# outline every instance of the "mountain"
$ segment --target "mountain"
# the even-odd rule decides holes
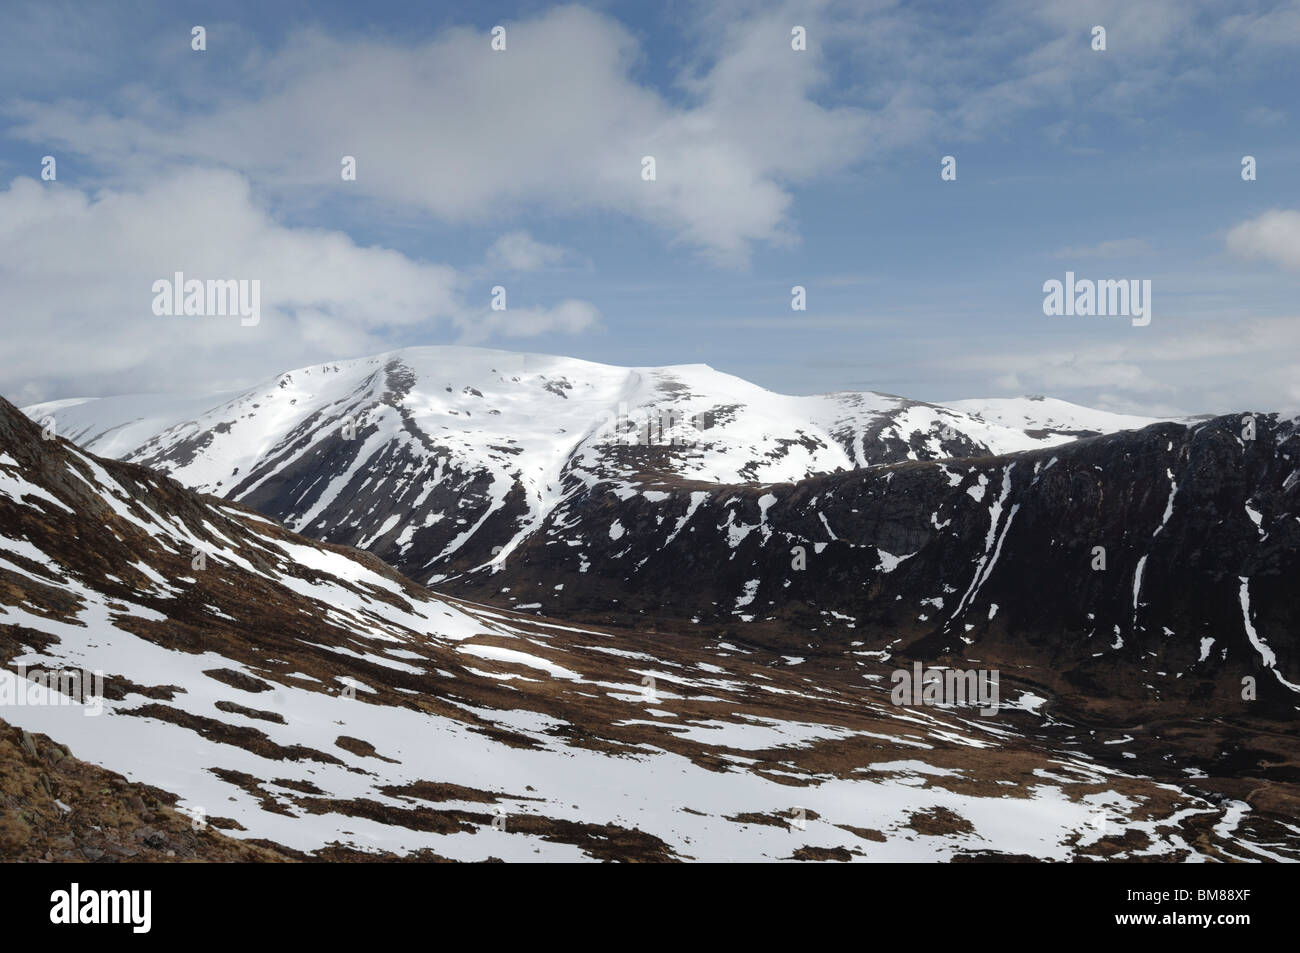
[[[1167,423],[1011,455],[900,463],[764,486],[658,482],[636,494],[612,480],[560,504],[500,570],[469,572],[442,584],[446,591],[568,618],[613,625],[668,626],[688,621],[698,630],[795,655],[837,653],[858,645],[929,658],[975,658],[1007,668],[1037,668],[1037,680],[1084,711],[1108,708],[1120,718],[1178,706],[1191,710],[1242,713],[1243,679],[1250,679],[1256,696],[1247,708],[1293,719],[1300,700],[1300,493],[1300,421],[1261,415],[1219,417],[1196,424]]]
[[[869,392],[787,398],[700,365],[630,369],[559,358],[448,346],[410,349],[290,372],[242,394],[180,399],[131,397],[59,402],[25,409],[47,429],[170,475],[193,488],[241,502],[313,538],[365,548],[410,578],[463,598],[600,625],[650,627],[669,621],[791,654],[844,650],[867,633],[889,632],[889,644],[928,659],[978,652],[1008,667],[1041,664],[1052,689],[1080,705],[1235,704],[1242,678],[1257,678],[1260,706],[1291,713],[1300,691],[1299,611],[1287,595],[1300,575],[1296,495],[1296,422],[1256,415],[1169,421],[1111,414],[1041,397],[958,402],[949,408]]]
[[[1058,399],[1035,395],[1016,398],[1001,398],[952,401],[947,406],[1000,426],[1022,431],[1035,439],[1052,438],[1080,438],[1128,430],[1137,430],[1158,422],[1159,418],[1120,414],[1092,409]]]
[[[322,858],[679,860],[683,859],[1299,859],[1283,735],[1257,727],[1249,751],[1274,763],[1261,772],[1246,754],[1207,777],[1184,732],[1171,742],[1062,721],[1056,699],[1010,671],[986,716],[967,706],[899,705],[892,698],[889,644],[806,657],[781,657],[681,627],[653,632],[567,624],[466,602],[419,587],[366,552],[307,539],[237,503],[195,492],[146,467],[96,457],[47,432],[0,399],[0,744],[27,752],[0,762],[0,844],[7,856],[66,852],[79,836],[98,838],[80,849],[89,859],[128,859],[144,850],[177,856]],[[84,699],[69,687],[72,675],[101,688]],[[174,823],[175,810],[194,819],[190,835]],[[1243,730],[1228,716],[1219,731]]]
[[[653,501],[661,484],[772,484],[896,463],[987,456],[1055,446],[1080,436],[1143,426],[1154,421],[1094,411],[1057,401],[982,402],[970,408],[935,405],[876,393],[841,393],[808,397],[781,396],[703,365],[625,368],[563,358],[459,347],[415,347],[358,360],[318,365],[286,373],[245,392],[204,397],[153,395],[58,401],[25,408],[29,415],[91,451],[146,465],[192,488],[244,503],[313,538],[366,548],[416,581],[436,584],[472,570],[505,565],[514,551],[555,523],[557,512],[608,490]]]

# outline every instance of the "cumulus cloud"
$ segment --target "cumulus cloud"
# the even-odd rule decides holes
[[[650,229],[653,235],[724,266],[744,266],[756,250],[795,244],[836,186],[886,161],[922,165],[972,139],[1002,140],[1024,119],[1072,149],[1086,147],[1117,116],[1142,124],[1161,122],[1161,105],[1232,76],[1270,83],[1294,38],[1295,3],[1255,2],[1230,16],[1210,0],[1004,0],[942,16],[895,0],[727,0],[681,9],[652,47],[608,14],[571,5],[506,20],[508,50],[493,53],[483,23],[410,36],[378,24],[371,30],[213,28],[202,58],[176,42],[171,18],[99,16],[71,36],[47,3],[25,6],[0,38],[0,75],[28,98],[0,97],[21,161],[54,152],[84,190],[20,180],[0,195],[0,280],[9,296],[0,387],[39,379],[26,398],[185,384],[200,366],[209,387],[253,374],[424,341],[432,327],[465,341],[583,332],[601,327],[594,306],[516,299],[514,283],[498,274],[524,274],[586,262],[581,236],[616,237],[609,258],[649,243],[625,229]],[[1180,399],[1158,351],[991,361],[985,380],[1028,380],[1050,367],[1081,388],[1104,381],[1114,394]],[[151,281],[182,269],[187,275],[261,278],[264,316],[257,329],[231,320],[157,319],[148,310]],[[1296,268],[1294,211],[1243,222],[1227,236],[1235,253]],[[482,263],[421,261],[421,240],[479,248],[496,238]],[[1064,249],[1061,254],[1118,259],[1151,251],[1137,238]],[[506,313],[482,309],[488,284],[510,284],[511,308]],[[871,219],[870,209],[846,204],[843,219],[866,229],[890,227]],[[1106,23],[1109,52],[1091,53],[1087,36],[1094,23]],[[405,254],[369,244],[375,235],[398,234]],[[578,251],[539,241],[521,227],[544,229]],[[807,28],[808,50],[790,50],[793,23]],[[954,346],[969,353],[984,345],[960,330]],[[343,156],[355,156],[356,181],[339,176]],[[655,156],[657,179],[643,180],[641,157]],[[285,221],[327,222],[333,230],[292,228]]]
[[[235,78],[221,81],[181,60],[168,71],[173,89],[145,94],[135,87],[117,91],[110,101],[28,99],[4,104],[19,138],[79,154],[126,177],[193,162],[234,168],[307,202],[354,195],[452,223],[494,223],[536,207],[549,213],[612,212],[650,223],[723,265],[745,264],[755,244],[786,245],[798,239],[792,213],[794,187],[926,141],[931,145],[988,134],[1018,115],[1082,98],[1094,109],[1142,112],[1181,80],[1206,79],[1196,67],[1208,58],[1230,58],[1234,69],[1266,69],[1278,34],[1294,17],[1284,11],[1245,12],[1228,18],[1210,4],[1156,0],[1140,5],[1108,0],[1083,13],[1069,0],[1005,0],[981,12],[977,30],[935,31],[932,18],[892,3],[724,3],[688,16],[669,82],[656,87],[644,79],[645,53],[636,36],[611,16],[579,6],[562,6],[506,22],[507,50],[495,53],[481,29],[450,28],[427,40],[373,35],[344,37],[313,29],[299,30],[278,50],[242,49]],[[1097,57],[1085,41],[1093,22],[1107,22],[1115,56]],[[345,184],[338,175],[343,155],[356,157],[357,178]],[[807,29],[807,51],[795,52],[790,46],[792,23]],[[655,157],[657,180],[643,181],[641,159]]]
[[[579,300],[567,299],[549,308],[510,308],[499,311],[487,309],[457,322],[461,328],[459,343],[473,345],[480,344],[493,337],[513,338],[528,337],[555,332],[574,334],[595,328],[599,323],[599,313],[591,304]]]
[[[438,327],[461,333],[472,324],[480,340],[499,330],[512,338],[541,332],[577,332],[597,323],[595,308],[579,301],[521,313],[519,322],[476,322],[464,299],[466,279],[446,265],[414,260],[391,249],[361,246],[342,232],[282,226],[257,204],[245,178],[223,170],[188,170],[139,191],[106,190],[93,195],[61,185],[19,178],[0,194],[0,287],[4,287],[7,334],[0,341],[0,388],[28,402],[76,383],[78,391],[164,390],[188,385],[197,377],[213,383],[243,383],[250,373],[268,374],[310,362],[385,349],[394,333],[403,339],[419,330]],[[259,281],[261,322],[245,327],[237,316],[155,316],[153,283],[180,272],[188,279]]]
[[[85,154],[122,171],[189,162],[239,167],[262,182],[317,194],[357,194],[456,223],[493,221],[531,205],[562,212],[602,208],[649,221],[723,262],[743,263],[753,241],[786,241],[790,182],[848,165],[859,157],[868,142],[866,113],[851,107],[823,108],[809,94],[823,79],[817,58],[791,52],[788,20],[733,33],[735,49],[694,85],[690,104],[676,106],[632,76],[641,54],[635,39],[618,21],[595,11],[566,5],[518,22],[507,21],[507,51],[492,52],[486,33],[463,28],[446,30],[427,43],[332,37],[316,31],[301,32],[283,49],[258,64],[239,92],[213,92],[210,110],[168,109],[158,102],[117,115],[85,102],[11,104],[17,136]],[[342,155],[356,157],[356,181],[340,181]],[[642,179],[642,157],[656,158],[656,180]]]
[[[1226,244],[1230,251],[1245,258],[1265,260],[1287,269],[1300,271],[1300,210],[1270,210],[1255,218],[1241,223],[1231,229],[1226,236]]]
[[[573,256],[566,248],[537,241],[525,231],[514,231],[500,237],[487,252],[487,263],[488,267],[517,272],[534,271],[559,264]]]

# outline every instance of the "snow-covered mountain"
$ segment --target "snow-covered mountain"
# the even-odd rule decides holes
[[[136,396],[58,401],[24,408],[31,417],[93,452],[147,465],[199,490],[243,502],[314,538],[366,548],[418,581],[435,583],[473,568],[500,564],[560,506],[612,481],[628,494],[655,493],[656,484],[780,484],[825,474],[900,462],[992,456],[1057,445],[1077,437],[1144,426],[1154,421],[1030,398],[940,406],[872,392],[799,397],[776,394],[703,365],[624,368],[571,359],[462,347],[414,347],[362,359],[301,368],[241,393],[204,396]]]
[[[1023,432],[1036,439],[1057,438],[1077,438],[1130,430],[1139,430],[1164,418],[1121,414],[1093,409],[1055,398],[1034,395],[1015,398],[997,398],[950,401],[946,406],[972,415],[988,422]]]
[[[891,701],[888,648],[782,660],[728,642],[549,622],[440,596],[412,583],[368,554],[303,538],[242,506],[192,492],[146,468],[95,457],[42,430],[0,399],[0,740],[27,753],[11,769],[28,783],[0,784],[0,806],[22,805],[21,824],[0,827],[0,852],[35,852],[69,847],[72,831],[95,831],[94,857],[163,859],[161,844],[179,858],[202,856],[212,829],[282,855],[347,859],[359,851],[452,858],[652,860],[1053,858],[1298,859],[1300,834],[1274,815],[1286,788],[1264,778],[1213,791],[1159,740],[1154,751],[1123,731],[1072,728],[1052,716],[1056,703],[1008,670],[992,718],[965,707],[898,706]],[[196,821],[193,835],[146,833],[124,840],[79,766],[84,760],[171,796]],[[103,676],[95,712],[51,688],[50,673]],[[1283,762],[1278,733],[1261,732],[1252,750]]]
[[[677,623],[792,655],[843,651],[869,631],[897,650],[932,658],[973,653],[1011,667],[1033,661],[1054,689],[1107,684],[1079,701],[1122,705],[1231,703],[1243,677],[1259,680],[1260,706],[1290,714],[1300,699],[1300,618],[1292,598],[1300,539],[1297,423],[1263,414],[1165,422],[1108,414],[1044,398],[972,402],[951,409],[878,394],[778,395],[701,366],[627,369],[565,359],[468,348],[415,348],[287,373],[244,393],[183,401],[119,398],[28,407],[28,414],[51,431],[168,474],[190,487],[240,502],[312,538],[364,548],[414,580],[463,598],[595,625],[648,629]]]
[[[1038,680],[1087,708],[1108,708],[1120,718],[1158,711],[1238,712],[1248,680],[1253,714],[1292,718],[1300,707],[1300,605],[1293,595],[1300,580],[1300,421],[1249,413],[1189,424],[1172,422],[1005,456],[899,463],[768,486],[661,483],[637,493],[612,480],[560,505],[499,571],[470,571],[439,584],[442,591],[567,619],[633,627],[664,627],[685,619],[702,631],[793,655],[839,653],[860,644],[928,658],[975,658],[1002,666],[1031,666]]]

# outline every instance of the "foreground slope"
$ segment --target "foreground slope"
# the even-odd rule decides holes
[[[70,746],[80,758],[178,797],[177,807],[231,836],[280,852],[366,850],[463,859],[936,859],[987,856],[1247,859],[1296,857],[1300,837],[1271,804],[1188,782],[1181,765],[1127,760],[1093,734],[1053,720],[1050,700],[1008,682],[997,714],[892,705],[880,652],[857,652],[835,659],[779,659],[732,644],[669,633],[624,635],[542,621],[432,595],[366,554],[307,540],[242,507],[191,492],[146,468],[94,458],[62,439],[48,439],[14,407],[0,401],[0,684],[4,721]],[[104,672],[103,712],[61,703],[33,672]],[[94,805],[64,802],[72,813]]]

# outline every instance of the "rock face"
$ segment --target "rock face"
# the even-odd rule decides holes
[[[9,862],[48,862],[157,863],[193,861],[253,863],[291,860],[284,852],[228,838],[214,825],[195,825],[191,819],[173,810],[175,795],[133,782],[78,758],[43,735],[32,735],[0,722],[0,859]]]

